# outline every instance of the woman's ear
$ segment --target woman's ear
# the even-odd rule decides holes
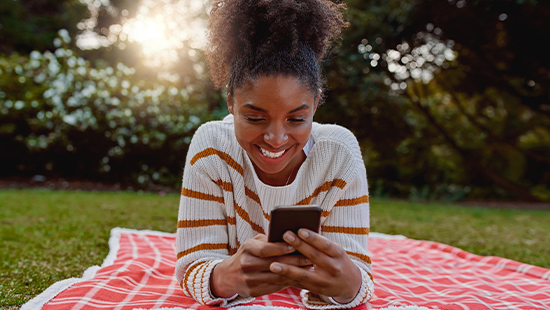
[[[314,101],[313,109],[313,113],[314,115],[319,105],[320,99],[322,95],[322,90],[320,87],[318,94],[315,96]]]
[[[234,114],[233,109],[233,96],[231,94],[229,90],[227,90],[227,104],[229,113]]]

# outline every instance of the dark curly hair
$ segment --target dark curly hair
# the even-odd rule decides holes
[[[329,52],[330,45],[340,39],[342,29],[348,25],[343,16],[346,9],[346,5],[326,0],[222,0],[214,2],[209,21],[208,43],[206,53],[212,80],[217,89],[228,83],[228,91],[233,94],[234,89],[263,75],[287,75],[295,77],[317,96],[324,83],[320,63]]]

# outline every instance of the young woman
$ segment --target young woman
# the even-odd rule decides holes
[[[215,2],[210,17],[207,57],[214,83],[218,87],[226,85],[229,115],[224,120],[206,123],[199,128],[192,140],[186,159],[178,220],[176,277],[185,293],[202,304],[231,306],[252,301],[255,297],[276,292],[288,287],[300,288],[303,305],[310,308],[350,308],[370,300],[374,290],[368,246],[369,218],[368,190],[365,169],[358,142],[351,132],[337,125],[323,125],[313,122],[313,117],[322,100],[323,80],[320,63],[346,24],[342,16],[345,6],[326,0],[233,0]],[[323,209],[320,234],[302,228],[297,235],[288,231],[284,237],[286,242],[269,243],[266,236],[271,210],[279,205],[319,205]],[[304,255],[286,255],[297,250]]]

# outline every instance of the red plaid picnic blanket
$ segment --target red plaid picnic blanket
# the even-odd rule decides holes
[[[373,259],[373,272],[375,279],[375,296],[369,303],[353,309],[453,309],[550,309],[550,270],[502,258],[478,256],[441,243],[409,239],[402,236],[393,236],[371,233],[369,246]],[[201,305],[184,295],[174,277],[175,259],[175,234],[114,228],[111,233],[110,252],[102,266],[89,268],[80,279],[69,279],[56,283],[23,306],[20,310],[31,310],[70,309],[74,310],[105,309],[127,310],[132,309],[221,309]],[[251,303],[233,307],[240,310],[263,309],[304,309],[297,289],[286,289],[277,293],[257,298]]]

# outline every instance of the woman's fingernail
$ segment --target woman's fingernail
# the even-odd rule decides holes
[[[282,268],[278,265],[273,264],[272,266],[271,264],[271,271],[273,272],[277,272],[277,273],[282,271]]]
[[[292,242],[296,239],[295,238],[292,233],[288,232],[287,231],[284,235],[285,240]]]
[[[299,235],[304,238],[308,238],[309,237],[309,233],[305,230],[304,229],[300,229],[299,231]]]

